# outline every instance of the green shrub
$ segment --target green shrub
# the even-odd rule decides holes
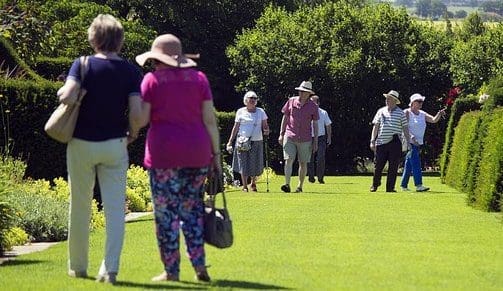
[[[135,189],[127,188],[126,191],[126,202],[127,208],[126,212],[145,212],[147,209],[147,205],[142,197],[142,195]]]
[[[503,106],[503,76],[499,76],[494,78],[488,83],[487,88],[485,93],[489,95],[489,98],[485,101],[483,105],[484,111],[488,112],[499,106]]]
[[[10,185],[22,182],[23,178],[26,168],[26,164],[19,160],[6,155],[0,155],[0,183]]]
[[[105,226],[105,218],[104,213],[103,211],[99,211],[97,201],[93,199],[92,202],[91,208],[92,212],[91,215],[90,230],[92,230],[102,228]]]
[[[29,242],[28,236],[26,232],[21,228],[17,227],[14,227],[7,230],[3,238],[3,239],[2,243],[5,250],[11,250],[13,246],[19,245],[23,245]]]
[[[69,186],[67,181],[60,177],[57,178],[53,180],[53,185],[52,189],[53,191],[52,195],[57,199],[63,201],[68,201],[69,199],[70,191]]]
[[[448,167],[451,154],[451,148],[453,141],[455,128],[456,128],[461,117],[465,112],[467,112],[480,109],[480,105],[477,97],[473,95],[470,95],[464,98],[457,98],[452,107],[445,135],[445,139],[442,151],[440,158],[440,173],[442,182],[446,184],[446,172]]]
[[[32,80],[43,80],[43,78],[36,74],[19,56],[16,51],[12,46],[9,41],[0,35],[0,64],[2,64],[1,70],[9,70],[10,74],[9,75],[13,78],[24,78]]]
[[[25,161],[27,165],[25,176],[36,178],[45,178],[51,180],[56,177],[66,176],[66,168],[65,155],[66,145],[58,143],[48,137],[43,129],[45,123],[57,105],[56,93],[61,83],[57,83],[46,81],[8,80],[0,79],[0,93],[3,97],[0,99],[0,103],[5,112],[5,120],[8,121],[8,133],[6,127],[0,127],[0,137],[7,135],[10,137],[8,145],[4,139],[0,139],[0,147],[4,148],[9,145],[12,148],[11,155]]]
[[[474,145],[478,135],[479,128],[482,118],[482,113],[478,111],[464,114],[461,118],[455,130],[450,156],[450,160],[445,177],[445,182],[449,185],[461,191],[466,192],[467,183],[467,179],[470,179],[470,173],[468,173],[468,168],[475,151],[477,150]]]
[[[221,146],[222,158],[230,165],[232,161],[232,156],[225,150],[226,146],[225,146],[228,140],[235,122],[235,112],[215,112],[218,120],[218,127],[220,135]]]
[[[7,239],[7,233],[10,228],[15,224],[15,211],[13,207],[7,202],[3,201],[4,197],[0,193],[0,251],[0,255],[4,253],[4,251],[9,249],[9,243]]]
[[[41,76],[48,80],[57,81],[61,81],[63,80],[58,80],[58,76],[62,75],[62,74],[66,75],[68,73],[69,69],[72,65],[73,59],[65,57],[52,58],[48,57],[38,57],[34,66],[34,70]]]
[[[487,128],[487,134],[483,142],[483,149],[480,162],[480,168],[477,177],[476,186],[474,190],[475,206],[480,209],[491,211],[500,211],[503,203],[501,198],[503,194],[503,112],[503,108],[493,110],[492,115],[487,117],[490,118]]]
[[[150,189],[149,176],[146,170],[139,166],[131,165],[128,170],[127,175],[127,189],[130,190],[130,193],[135,192],[131,195],[137,196],[141,198],[143,202],[141,207],[136,207],[138,202],[133,202],[135,209],[143,209],[141,210],[133,210],[130,208],[131,211],[150,211],[147,206],[151,204],[151,193]],[[131,201],[128,201],[129,197],[127,193],[127,197],[126,199],[131,208]],[[137,199],[135,197],[131,199]]]
[[[21,227],[28,233],[31,241],[59,241],[67,239],[68,210],[68,202],[60,201],[52,197],[39,195],[35,196],[30,193],[18,192],[7,196],[8,201],[13,205],[17,212],[16,225]]]

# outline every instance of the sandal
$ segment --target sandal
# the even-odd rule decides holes
[[[179,277],[176,275],[165,272],[164,272],[159,275],[152,278],[151,280],[155,282],[164,281],[179,281]]]
[[[257,192],[257,189],[256,184],[251,184],[251,191],[256,192]]]

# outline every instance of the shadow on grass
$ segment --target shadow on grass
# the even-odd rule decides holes
[[[140,283],[125,281],[118,281],[115,286],[120,287],[131,287],[145,289],[153,289],[166,290],[170,289],[187,290],[205,290],[212,285],[200,284],[195,283],[180,281],[182,282],[168,282],[168,281],[161,283],[154,283],[150,284],[146,283]],[[191,285],[189,286],[180,286],[180,283],[186,283]]]
[[[48,261],[38,260],[25,260],[17,259],[17,258],[14,260],[8,260],[0,264],[0,268],[3,267],[9,267],[14,266],[25,265],[38,264],[47,262]]]
[[[212,286],[231,288],[244,289],[268,290],[270,289],[273,290],[288,290],[292,288],[290,288],[273,285],[270,285],[253,282],[242,281],[222,280],[217,280],[211,283]]]
[[[217,287],[228,288],[247,289],[262,290],[287,290],[291,288],[288,288],[272,285],[263,284],[254,282],[239,281],[223,280],[216,280],[209,284],[184,281],[176,282],[172,282],[154,283],[150,284],[146,283],[140,283],[125,281],[118,281],[115,286],[122,287],[131,287],[145,289],[155,289],[164,290],[171,289],[194,290],[205,290],[211,288]],[[180,286],[183,284],[189,286]]]
[[[126,222],[128,224],[141,222],[148,221],[152,221],[154,220],[153,216],[150,215],[148,216],[137,218],[134,219]]]

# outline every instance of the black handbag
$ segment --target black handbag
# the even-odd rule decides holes
[[[216,196],[210,196],[211,201],[205,205],[204,220],[204,239],[206,243],[215,247],[220,248],[226,248],[230,247],[233,243],[233,235],[232,222],[228,211],[224,192],[222,187],[223,208],[215,208],[215,200]]]

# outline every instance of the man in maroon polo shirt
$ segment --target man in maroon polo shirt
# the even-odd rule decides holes
[[[299,171],[298,169],[299,181],[298,186],[295,191],[297,193],[302,192],[302,188],[307,171],[307,164],[310,160],[311,154],[317,150],[318,144],[318,122],[311,122],[319,120],[318,107],[309,97],[314,93],[311,82],[307,81],[303,81],[300,86],[295,88],[299,92],[299,96],[291,97],[285,104],[282,109],[283,116],[280,129],[280,134],[278,141],[283,147],[285,179],[285,184],[281,186],[281,190],[286,193],[291,192],[290,185],[293,164],[297,156],[299,161]],[[311,124],[313,124],[313,129],[314,139],[311,134]]]

